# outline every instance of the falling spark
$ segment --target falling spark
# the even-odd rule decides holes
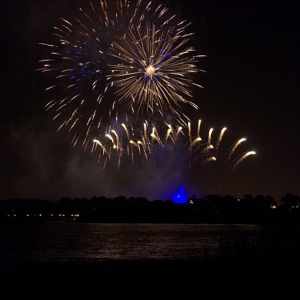
[[[226,159],[230,159],[232,155],[235,151],[238,146],[243,142],[246,141],[246,138],[242,138],[237,141],[235,143],[232,147],[228,155],[228,158]]]
[[[236,161],[233,167],[233,170],[237,170],[236,169],[241,162],[247,158],[247,157],[251,155],[255,155],[257,153],[254,151],[249,151],[245,153],[240,156]]]

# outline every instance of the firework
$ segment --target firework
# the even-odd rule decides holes
[[[184,169],[185,175],[184,177],[190,180],[194,186],[198,186],[202,191],[206,190],[210,190],[225,183],[226,180],[248,156],[255,154],[255,152],[253,151],[242,152],[241,155],[238,150],[241,145],[247,139],[243,138],[239,139],[232,144],[229,148],[223,142],[224,137],[227,130],[227,127],[222,128],[215,139],[213,133],[214,132],[213,128],[210,128],[206,136],[200,135],[200,130],[201,120],[198,120],[197,132],[194,132],[190,122],[188,125],[187,130],[180,130],[180,135],[178,135],[176,130],[174,130],[175,136],[172,140],[185,146],[181,147],[181,151],[178,157],[185,160],[186,166]],[[174,152],[175,154],[177,152],[178,146]]]
[[[186,47],[187,39],[182,39],[181,31],[175,31],[172,27],[165,30],[156,28],[155,24],[146,24],[146,28],[139,27],[134,30],[131,29],[122,42],[118,43],[114,42],[112,49],[115,54],[111,54],[121,62],[111,66],[113,70],[112,78],[115,79],[114,83],[117,88],[116,95],[120,102],[128,102],[129,106],[135,107],[137,114],[141,111],[147,112],[157,110],[164,116],[165,112],[170,110],[177,115],[181,119],[178,109],[181,103],[187,103],[198,109],[198,106],[184,97],[191,99],[192,95],[190,90],[190,86],[195,85],[200,86],[186,76],[190,73],[194,73],[199,71],[195,64],[197,60],[192,54],[194,50],[192,47]]]
[[[222,141],[227,128],[225,127],[221,130],[215,142],[213,139],[213,128],[210,128],[207,135],[207,143],[203,142],[200,136],[199,126],[200,122],[198,122],[197,136],[192,136],[189,122],[189,139],[190,143],[189,154],[189,166],[195,170],[191,173],[194,178],[195,184],[201,185],[202,189],[209,189],[212,187],[222,185],[234,170],[235,171],[242,161],[251,155],[256,154],[254,151],[243,152],[242,154],[236,153],[238,148],[247,139],[243,138],[236,140],[226,151],[226,147],[222,147]]]
[[[170,171],[171,168],[181,169],[177,171],[182,173],[182,175],[193,176],[196,183],[207,187],[224,183],[224,181],[232,172],[236,170],[239,164],[250,155],[256,154],[254,151],[243,152],[242,154],[237,153],[238,148],[246,139],[244,138],[236,140],[229,149],[223,147],[222,142],[226,130],[226,126],[221,130],[216,139],[212,135],[214,129],[210,128],[206,138],[200,136],[200,128],[201,120],[199,120],[196,134],[194,134],[190,121],[186,128],[176,125],[166,123],[158,125],[151,124],[145,121],[141,124],[121,123],[116,123],[111,126],[102,139],[95,139],[92,151],[98,154],[98,162],[103,164],[104,169],[109,163],[118,168],[124,166],[128,167],[128,163],[137,163],[138,165],[151,164],[159,169],[166,169]]]
[[[249,151],[247,152],[246,152],[241,155],[234,161],[233,170],[237,170],[236,169],[241,162],[249,156],[251,155],[255,155],[257,153],[254,151]]]
[[[59,121],[58,130],[64,127],[73,132],[72,144],[76,145],[80,140],[85,149],[91,141],[107,132],[112,122],[117,122],[120,115],[131,114],[151,117],[157,113],[163,118],[170,112],[178,122],[184,124],[188,119],[181,111],[181,105],[188,104],[197,107],[191,100],[193,86],[200,86],[192,81],[190,74],[199,71],[196,66],[198,58],[193,48],[188,46],[190,33],[185,32],[189,24],[186,20],[180,22],[167,9],[160,5],[156,7],[150,2],[139,0],[135,5],[126,0],[118,0],[112,1],[100,0],[97,8],[92,2],[89,8],[79,10],[79,16],[72,21],[61,19],[61,24],[54,28],[53,43],[40,43],[49,50],[47,57],[39,61],[40,65],[39,72],[51,74],[51,83],[46,90],[54,92],[55,96],[44,108],[54,112],[54,118]]]
[[[190,33],[186,31],[190,23],[180,20],[162,5],[154,6],[151,1],[139,0],[135,3],[127,0],[99,0],[97,6],[92,3],[87,7],[79,10],[72,20],[61,19],[61,25],[54,27],[53,40],[48,43],[41,43],[48,51],[47,56],[39,61],[40,66],[39,71],[50,75],[50,82],[46,90],[54,93],[54,99],[48,102],[45,109],[53,112],[53,118],[58,124],[58,130],[65,128],[73,134],[72,145],[82,144],[85,150],[90,145],[92,154],[97,154],[99,163],[103,165],[104,169],[112,166],[119,170],[130,165],[149,165],[154,166],[168,174],[192,174],[197,186],[223,182],[248,156],[256,153],[252,151],[238,153],[245,137],[236,141],[224,152],[223,141],[227,129],[224,127],[215,139],[213,128],[209,129],[207,136],[200,136],[201,120],[198,121],[196,133],[183,109],[187,105],[195,109],[199,108],[192,98],[194,86],[202,87],[193,81],[195,72],[203,72],[197,66],[200,56],[191,45]]]

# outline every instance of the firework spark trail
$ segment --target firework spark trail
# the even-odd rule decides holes
[[[217,153],[220,144],[222,140],[224,134],[227,129],[225,126],[221,131],[219,135],[218,139],[216,143],[216,147],[215,148]]]
[[[227,166],[222,174],[222,177],[220,177],[220,183],[218,184],[219,186],[223,184],[224,184],[225,180],[231,175],[231,173],[235,171],[238,167],[247,157],[251,155],[255,155],[257,153],[254,151],[247,151],[249,152],[245,152],[239,155],[235,158],[233,159],[231,163],[227,165]]]
[[[158,128],[146,122],[142,122],[140,126],[135,127],[129,123],[113,124],[106,133],[104,139],[100,140],[95,139],[94,143],[100,148],[98,161],[103,160],[106,164],[110,162],[118,168],[128,164],[128,159],[131,163],[135,162],[145,164],[148,160],[155,161],[159,164],[168,165],[170,160],[172,160],[176,157],[185,162],[186,168],[192,170],[198,169],[198,174],[201,181],[207,185],[217,182],[221,182],[230,175],[245,158],[254,152],[248,152],[242,155],[239,155],[232,160],[224,159],[224,157],[228,158],[228,153],[232,156],[233,154],[244,139],[240,139],[233,144],[233,146],[222,155],[223,151],[219,151],[217,147],[221,149],[221,144],[225,131],[225,127],[221,130],[216,140],[213,142],[212,129],[208,130],[208,142],[203,142],[200,136],[199,121],[196,135],[193,136],[191,122],[185,130],[180,126],[165,123]],[[93,151],[97,151],[96,146]],[[115,162],[118,162],[117,167]]]
[[[232,171],[236,170],[236,169],[243,160],[247,158],[247,157],[251,155],[255,155],[257,153],[254,151],[250,151],[246,152],[241,155],[235,160],[234,165],[232,169]]]
[[[212,136],[213,128],[212,128],[209,130],[208,139],[207,143],[210,144],[211,144],[211,140]]]
[[[113,1],[99,0],[99,9],[92,2],[86,10],[79,8],[79,14],[70,21],[62,18],[59,26],[54,27],[54,43],[39,43],[49,50],[48,56],[39,61],[40,66],[39,71],[43,73],[52,73],[53,81],[46,90],[55,92],[55,99],[46,104],[45,109],[55,112],[53,119],[59,119],[58,131],[64,127],[73,132],[72,142],[74,147],[80,140],[85,149],[92,140],[101,136],[107,131],[109,124],[113,119],[117,120],[119,114],[153,114],[157,111],[164,119],[166,112],[172,112],[176,120],[186,126],[187,116],[179,109],[184,103],[197,107],[191,100],[192,90],[192,86],[201,86],[190,79],[190,74],[200,71],[196,66],[199,57],[204,56],[194,54],[194,50],[189,44],[189,34],[185,30],[191,24],[186,21],[178,22],[177,18],[161,5],[156,7],[150,2],[140,0],[135,4],[126,0],[117,0]]]
[[[227,158],[229,161],[231,157],[237,148],[242,142],[246,141],[246,138],[243,138],[239,139],[239,140],[235,142],[230,151],[227,157]]]
[[[197,136],[200,137],[200,131],[201,125],[201,121],[199,118],[198,123],[197,132]]]
[[[100,146],[100,150],[98,158],[99,163],[102,157],[104,157],[105,162],[112,161],[117,161],[117,168],[120,168],[122,161],[127,162],[125,158],[129,158],[133,162],[135,157],[142,157],[143,160],[147,160],[149,153],[151,153],[151,149],[149,147],[149,139],[146,133],[147,127],[145,122],[144,127],[144,132],[140,132],[133,129],[132,132],[127,128],[132,125],[127,125],[123,123],[119,126],[119,124],[115,124],[109,128],[105,134],[105,138],[101,141],[98,139],[93,139],[94,145]],[[94,147],[92,149],[94,153],[98,149]]]
[[[221,130],[215,143],[213,142],[212,133],[213,132],[212,127],[208,133],[207,143],[202,143],[200,136],[200,130],[197,129],[197,135],[193,137],[190,123],[188,127],[189,145],[189,166],[198,169],[198,184],[201,180],[202,185],[208,187],[223,184],[232,172],[236,170],[237,166],[250,155],[256,154],[254,151],[250,151],[240,154],[232,159],[233,155],[236,151],[239,145],[247,139],[244,138],[240,139],[233,143],[233,144],[223,155],[224,151],[219,151],[225,132],[228,129],[225,127]],[[198,123],[198,127],[199,129],[199,122]]]

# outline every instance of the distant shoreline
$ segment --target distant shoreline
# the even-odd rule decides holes
[[[33,199],[22,199],[0,200],[0,223],[40,223],[51,220],[62,221],[68,220],[76,222],[99,223],[170,223],[193,224],[245,224],[274,225],[278,224],[296,226],[300,225],[300,197],[288,194],[282,199],[281,205],[277,205],[275,201],[269,196],[264,196],[260,195],[255,197],[247,195],[242,199],[237,199],[230,196],[209,195],[199,199],[193,196],[185,203],[175,203],[169,200],[163,201],[160,200],[150,201],[143,197],[131,198],[120,196],[112,199],[103,197],[94,197],[90,199],[77,199],[63,198],[56,202],[50,202],[45,200]]]

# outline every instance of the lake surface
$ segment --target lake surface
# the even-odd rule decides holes
[[[108,260],[135,260],[158,259],[193,259],[202,258],[206,255],[215,256],[219,253],[220,238],[225,239],[246,236],[256,239],[264,237],[265,233],[264,227],[257,225],[232,225],[210,224],[114,224],[90,223],[46,222],[45,224],[36,226],[5,226],[0,229],[0,263],[19,262],[85,262],[90,263]]]

